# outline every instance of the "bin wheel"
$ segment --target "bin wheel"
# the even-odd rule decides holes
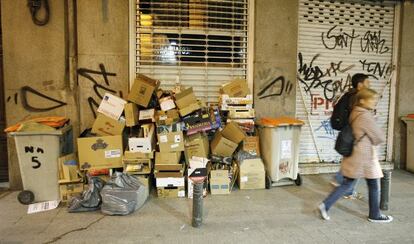
[[[272,181],[270,176],[268,175],[266,175],[265,180],[265,187],[266,189],[270,189],[272,184]]]
[[[18,200],[21,204],[28,205],[34,202],[34,196],[33,192],[25,190],[19,193],[17,197]]]
[[[296,177],[295,183],[297,186],[301,186],[302,184],[302,179],[300,175],[301,174],[297,174],[297,179]]]

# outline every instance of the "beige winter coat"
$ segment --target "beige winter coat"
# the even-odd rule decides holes
[[[341,166],[341,170],[343,175],[350,178],[362,178],[373,179],[382,178],[383,174],[379,163],[375,145],[376,146],[384,142],[385,138],[384,134],[377,125],[371,111],[362,107],[355,106],[350,115],[350,122],[352,122],[352,127],[354,135],[356,141],[360,139],[360,141],[355,144],[353,148],[352,155],[348,157],[344,157]]]

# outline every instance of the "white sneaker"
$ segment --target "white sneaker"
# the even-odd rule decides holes
[[[368,218],[368,221],[375,223],[388,223],[393,221],[393,217],[392,216],[382,215],[378,218],[374,219]]]
[[[330,216],[328,214],[326,210],[325,204],[323,203],[321,203],[318,207],[321,217],[325,220],[330,220]]]

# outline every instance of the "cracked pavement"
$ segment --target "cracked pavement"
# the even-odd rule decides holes
[[[153,197],[138,211],[128,216],[104,216],[100,211],[81,213],[68,213],[64,206],[50,211],[28,215],[26,206],[19,204],[16,198],[18,193],[1,194],[0,202],[0,243],[111,243],[283,243],[414,243],[414,174],[402,171],[394,171],[392,177],[390,209],[387,213],[393,215],[395,221],[390,224],[373,224],[365,220],[368,210],[366,184],[362,180],[357,187],[364,197],[362,200],[340,200],[330,211],[331,221],[322,221],[315,210],[317,205],[332,189],[329,183],[333,175],[323,175],[303,176],[303,186],[276,187],[269,190],[237,190],[226,196],[207,196],[204,200],[204,219],[202,227],[198,229],[191,227],[191,199],[161,199]]]

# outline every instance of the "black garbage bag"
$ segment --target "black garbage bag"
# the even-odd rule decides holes
[[[115,172],[111,179],[104,187],[101,192],[102,200],[102,205],[101,210],[104,214],[113,215],[127,215],[135,211],[143,206],[148,196],[148,187],[141,183],[137,177],[123,173],[119,172]]]
[[[84,191],[81,197],[72,198],[68,206],[68,212],[72,213],[79,212],[95,211],[100,209],[100,208],[102,201],[100,194],[100,192],[105,184],[105,181],[98,177],[89,177],[88,180],[88,190]]]

